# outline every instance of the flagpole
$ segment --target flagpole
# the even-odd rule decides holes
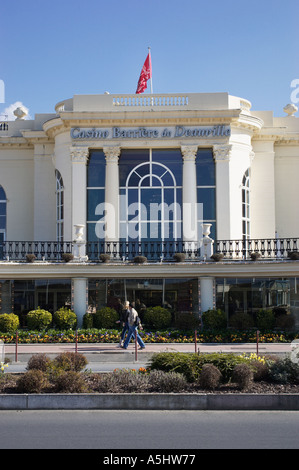
[[[152,72],[151,74],[150,82],[151,90],[151,94],[153,94],[153,90],[152,77]],[[152,48],[148,47],[150,59],[150,64],[151,62],[151,49]],[[152,63],[151,65],[151,70],[152,68]]]

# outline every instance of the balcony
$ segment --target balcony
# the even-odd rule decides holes
[[[164,241],[130,242],[122,241],[109,242],[80,242],[81,251],[89,257],[75,257],[76,262],[82,260],[92,263],[100,262],[99,257],[102,253],[109,254],[112,262],[124,262],[133,261],[136,256],[145,256],[148,262],[173,262],[175,253],[184,253],[186,262],[210,262],[210,258],[204,255],[202,242]],[[214,242],[213,249],[214,253],[221,253],[223,257],[222,262],[243,262],[252,261],[252,253],[258,253],[261,260],[287,260],[292,252],[299,254],[299,238],[271,238],[267,239],[233,240],[219,240]],[[76,242],[67,241],[63,242],[49,241],[5,241],[0,243],[0,259],[4,262],[11,261],[25,263],[27,254],[35,254],[35,261],[43,261],[52,263],[63,262],[63,253],[78,253]]]

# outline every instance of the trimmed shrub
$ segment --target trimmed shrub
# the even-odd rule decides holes
[[[53,321],[57,328],[61,330],[70,329],[74,329],[77,325],[77,317],[75,313],[71,310],[66,307],[62,307],[57,311],[55,312],[53,317]]]
[[[158,306],[146,309],[145,313],[144,314],[144,323],[148,326],[152,327],[156,329],[166,328],[170,326],[172,318],[171,313],[168,309]]]
[[[273,328],[275,324],[275,315],[272,309],[262,309],[258,311],[256,319],[257,325],[258,328],[262,330],[268,330],[273,329]]]
[[[19,327],[20,323],[19,321],[19,317],[13,313],[9,314],[3,313],[5,314],[0,314],[0,331],[4,333],[12,333],[16,331]]]
[[[87,312],[83,317],[83,329],[91,329],[93,328],[94,318],[94,314]]]
[[[190,312],[191,313],[178,313],[176,314],[175,323],[175,327],[182,330],[186,330],[190,329],[195,330],[193,329],[199,328],[200,324],[199,323],[199,318],[194,316],[194,314]]]
[[[292,361],[289,356],[288,356],[273,363],[270,367],[269,373],[270,379],[277,383],[286,384],[290,383],[291,384],[299,384],[299,364]]]
[[[69,370],[57,376],[54,381],[54,385],[57,392],[66,393],[82,393],[88,390],[83,376],[78,372],[71,370]]]
[[[226,316],[224,312],[222,310],[218,309],[210,309],[205,312],[203,312],[202,317],[203,325],[204,329],[221,329],[226,328],[227,324]]]
[[[35,310],[33,310],[28,313],[26,317],[27,325],[29,329],[34,330],[43,330],[50,326],[52,322],[52,315],[49,311],[42,309],[39,307]]]
[[[141,264],[146,263],[147,261],[147,257],[143,256],[136,256],[134,259],[134,263]]]
[[[187,381],[183,374],[176,372],[166,372],[159,370],[152,370],[148,377],[148,381],[152,391],[159,393],[177,393],[182,392],[186,389],[187,385]]]
[[[26,262],[29,263],[33,263],[35,261],[36,257],[34,254],[26,254]]]
[[[51,364],[51,360],[47,355],[43,353],[38,353],[40,354],[34,354],[28,361],[27,366],[27,370],[39,370],[43,372],[47,372],[48,371]]]
[[[88,363],[88,362],[85,356],[79,353],[69,352],[65,352],[60,354],[53,360],[53,366],[56,368],[61,369],[65,371],[72,371],[79,372],[84,369]]]
[[[246,313],[240,312],[233,315],[232,315],[229,321],[229,323],[230,327],[238,329],[245,329],[252,328],[254,325],[254,321],[251,315],[250,315]]]
[[[186,254],[184,253],[175,253],[173,256],[174,261],[177,262],[184,262],[186,258]]]
[[[201,371],[199,379],[199,384],[201,388],[206,389],[213,390],[219,386],[222,376],[222,375],[218,368],[212,364],[204,364]]]
[[[26,372],[18,379],[16,384],[18,392],[23,393],[41,393],[41,391],[49,385],[48,381],[47,376],[43,371],[37,369],[33,369]]]
[[[108,307],[103,307],[95,313],[93,319],[94,327],[99,329],[104,328],[108,329],[115,328],[116,321],[120,320],[119,319],[119,316],[115,309]]]
[[[62,256],[62,260],[67,263],[73,260],[74,259],[74,255],[71,253],[63,253]]]
[[[108,254],[102,253],[101,255],[100,253],[99,259],[104,263],[108,263],[110,260],[110,254]]]
[[[224,257],[224,254],[222,253],[215,253],[209,258],[216,262],[222,261]]]
[[[252,368],[248,365],[244,363],[243,364],[239,364],[234,367],[232,377],[232,382],[236,383],[240,389],[247,389],[252,382],[253,380],[253,373]]]
[[[132,370],[120,369],[122,370],[117,370],[113,372],[113,378],[116,388],[122,392],[129,393],[137,393],[146,392],[148,385],[148,376],[141,374],[136,373],[136,371]]]

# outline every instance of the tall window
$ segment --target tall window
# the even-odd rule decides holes
[[[57,169],[56,171],[56,235],[57,241],[61,241],[62,243],[64,236],[64,191],[63,180],[59,171]]]
[[[242,236],[243,240],[249,239],[250,237],[250,172],[248,168],[244,174],[242,181]]]
[[[199,239],[202,232],[202,223],[212,223],[210,236],[216,241],[216,188],[215,165],[212,149],[200,148],[197,153],[196,160],[197,191],[197,203],[201,205],[198,206],[198,229]]]
[[[0,242],[5,241],[6,235],[6,227],[7,209],[7,205],[6,194],[2,186],[0,186]]]
[[[182,235],[181,231],[182,219],[181,209],[182,199],[182,156],[180,150],[176,149],[159,150],[155,149],[151,150],[123,150],[120,159],[120,239],[130,241],[166,241],[181,240]]]
[[[90,150],[90,156],[87,168],[87,240],[91,242],[96,241],[102,241],[104,240],[99,240],[96,234],[97,233],[96,226],[100,217],[96,212],[96,207],[100,204],[105,202],[105,153],[101,150]]]

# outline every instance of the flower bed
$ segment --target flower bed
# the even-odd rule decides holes
[[[76,331],[72,330],[58,331],[60,330],[36,331],[19,330],[18,333],[18,343],[23,344],[50,343],[74,343],[76,340]],[[235,330],[207,331],[197,332],[196,339],[198,343],[255,343],[257,338],[255,330],[248,330],[244,331]],[[180,330],[169,330],[155,331],[144,330],[139,332],[142,338],[145,343],[194,343],[195,339],[195,332],[190,330],[185,332]],[[77,339],[78,343],[119,343],[121,330],[93,329],[85,330],[77,330]],[[276,331],[260,332],[259,339],[259,343],[287,343],[299,338],[299,332],[293,333],[289,333]],[[16,343],[16,333],[0,333],[0,338],[5,344]]]

